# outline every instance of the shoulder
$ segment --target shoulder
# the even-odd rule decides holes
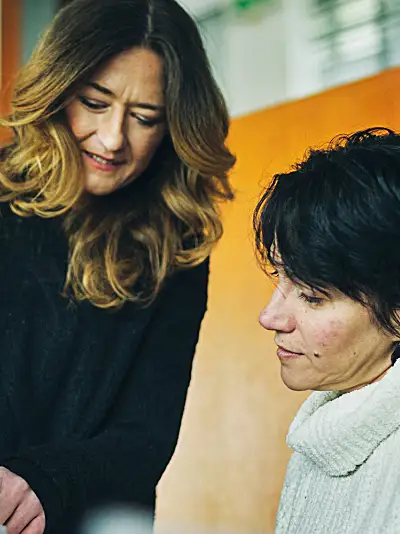
[[[13,216],[13,213],[8,202],[4,203],[0,203],[0,220],[5,218],[8,217]]]
[[[196,320],[204,315],[207,308],[208,294],[209,261],[208,259],[198,265],[190,268],[181,269],[169,277],[165,281],[164,285],[154,303],[153,309],[157,311],[157,316],[161,315],[166,322],[173,321],[178,317],[184,322]]]
[[[0,205],[0,236],[2,239],[3,244],[5,239],[7,241],[14,241],[21,232],[21,226],[22,218],[14,213],[11,208],[9,202],[2,202]]]
[[[169,293],[177,291],[182,292],[188,291],[192,292],[195,290],[206,292],[208,284],[209,274],[209,258],[208,258],[197,266],[186,268],[182,268],[178,270],[169,277],[166,280],[163,290],[164,293]]]

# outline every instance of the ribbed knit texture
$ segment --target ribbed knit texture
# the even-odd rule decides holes
[[[276,534],[400,534],[400,366],[398,362],[380,381],[355,391],[342,395],[336,392],[314,392],[302,405],[290,428],[286,442],[294,451],[287,472],[278,512]]]

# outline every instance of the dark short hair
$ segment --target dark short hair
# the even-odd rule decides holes
[[[323,292],[335,289],[367,307],[378,324],[391,335],[400,335],[400,321],[396,312],[400,307],[400,135],[387,128],[371,128],[348,135],[344,135],[334,138],[326,149],[309,149],[303,161],[294,165],[290,171],[275,175],[271,184],[263,194],[254,212],[254,224],[256,244],[259,260],[264,267],[281,268],[290,279]],[[276,246],[279,251],[279,257],[273,253]]]

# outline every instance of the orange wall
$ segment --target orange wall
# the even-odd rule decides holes
[[[20,60],[21,33],[20,20],[21,11],[20,6],[21,0],[0,0],[1,10],[1,71],[1,95],[0,115],[7,113],[10,100],[14,77],[19,66]],[[4,131],[0,130],[0,142],[4,140],[6,135]]]
[[[290,421],[305,395],[288,391],[280,382],[279,369],[271,334],[263,331],[257,322],[257,316],[271,294],[271,286],[254,263],[251,237],[251,214],[261,189],[275,172],[284,170],[311,145],[324,143],[339,133],[374,125],[387,125],[400,128],[399,69],[303,100],[262,111],[234,121],[229,144],[239,159],[232,178],[237,191],[237,200],[225,210],[225,236],[212,257],[208,313],[203,324],[188,401],[177,451],[159,487],[157,524],[159,528],[169,523],[188,524],[182,532],[199,532],[190,525],[226,526],[229,533],[268,534],[273,532],[274,518],[289,452],[285,443],[285,435]]]

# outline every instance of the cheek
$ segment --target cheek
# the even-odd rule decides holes
[[[164,136],[163,132],[155,132],[147,135],[140,132],[130,136],[130,143],[133,155],[136,161],[143,161],[143,163],[149,162],[156,151],[160,145],[162,141]]]
[[[75,103],[69,106],[66,111],[66,117],[67,123],[73,134],[78,139],[85,137],[92,128],[94,127],[93,120],[94,119],[90,120],[90,116],[79,109],[77,104]]]
[[[325,353],[330,353],[331,350],[339,351],[346,347],[351,339],[351,335],[348,326],[345,322],[337,320],[329,320],[322,325],[314,324],[311,331],[309,332],[308,341],[308,345],[312,352],[321,356]]]

